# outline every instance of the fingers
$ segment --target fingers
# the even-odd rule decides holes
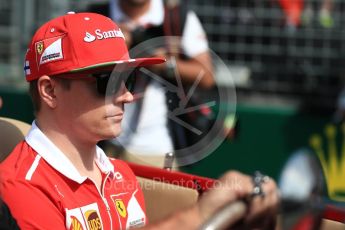
[[[230,171],[222,176],[219,180],[220,184],[219,186],[216,186],[216,188],[224,189],[229,192],[233,193],[235,195],[236,199],[244,198],[249,194],[251,193],[253,189],[252,182],[252,178],[239,172],[235,171]]]
[[[130,28],[132,27],[128,24],[124,23],[119,23],[118,25],[124,35],[127,46],[130,47],[132,43],[132,35],[131,31],[135,28]]]
[[[223,176],[217,181],[212,189],[202,196],[199,203],[200,211],[204,219],[207,219],[214,214],[225,205],[237,200],[248,200],[248,210],[247,214],[244,218],[244,221],[250,226],[262,226],[275,218],[278,205],[279,202],[277,188],[275,182],[271,179],[267,180],[267,177],[261,184],[261,188],[264,194],[264,195],[253,195],[255,185],[252,177],[243,174],[235,171],[230,171]]]
[[[278,190],[276,184],[273,179],[266,176],[262,176],[262,181],[259,183],[262,191],[262,195],[259,193],[255,193],[257,183],[255,182],[253,177],[242,174],[238,172],[231,172],[225,175],[219,180],[225,185],[229,192],[235,193],[236,199],[245,199],[249,201],[248,214],[246,217],[246,222],[255,222],[258,220],[262,220],[267,219],[265,217],[271,217],[276,215],[278,207],[279,201]],[[254,196],[253,194],[259,194]]]
[[[158,48],[153,51],[153,56],[158,57],[162,57],[167,58],[168,56],[168,54],[166,48]]]
[[[245,221],[250,227],[264,227],[264,229],[268,229],[266,225],[272,223],[272,221],[275,222],[276,217],[278,208],[279,200],[278,192],[277,187],[274,181],[271,179],[262,184],[262,189],[265,195],[258,195],[253,197],[249,204],[248,215],[246,216]]]
[[[278,206],[279,201],[278,192],[275,182],[271,180],[263,184],[262,184],[262,189],[264,193],[263,197],[259,195],[258,196],[254,196],[249,205],[249,210],[248,214],[246,218],[246,222],[251,224],[252,225],[260,225],[262,226],[266,221],[275,217],[277,212]]]
[[[204,220],[208,219],[211,216],[218,210],[222,207],[236,200],[243,198],[250,193],[252,189],[251,178],[240,173],[235,171],[230,171],[223,176],[217,181],[215,183],[212,189],[202,195],[199,204],[200,214]]]

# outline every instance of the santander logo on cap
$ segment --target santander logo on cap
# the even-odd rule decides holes
[[[87,32],[86,33],[86,34],[84,38],[84,41],[87,42],[91,42],[95,41],[96,37],[91,34]]]
[[[96,40],[96,39],[100,40],[112,38],[121,38],[125,39],[125,38],[121,30],[119,29],[117,30],[115,29],[107,31],[103,31],[100,29],[96,29],[94,32],[95,35],[92,34],[88,32],[86,32],[84,39],[85,42],[92,42]]]

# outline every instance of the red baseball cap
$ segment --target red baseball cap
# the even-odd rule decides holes
[[[72,12],[54,19],[46,23],[38,29],[31,41],[25,58],[24,70],[27,82],[37,79],[43,75],[49,76],[64,73],[69,73],[85,71],[95,71],[105,68],[112,68],[116,65],[140,66],[144,66],[162,63],[166,60],[163,58],[137,58],[133,59],[129,57],[128,51],[123,34],[119,28],[111,19],[99,14],[91,13],[76,13]]]

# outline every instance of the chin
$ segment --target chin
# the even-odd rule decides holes
[[[141,6],[148,2],[150,0],[126,0],[129,5],[136,6]]]
[[[118,129],[110,129],[109,132],[105,133],[104,137],[107,139],[112,139],[118,137],[121,133],[122,129],[121,131],[121,128],[116,128]]]

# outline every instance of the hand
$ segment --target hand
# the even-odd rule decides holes
[[[198,203],[198,211],[203,223],[224,206],[229,204],[237,200],[245,199],[251,197],[254,187],[252,178],[235,171],[227,172],[223,177],[222,176],[213,188],[203,195]],[[278,193],[276,185],[271,178],[269,181],[262,184],[262,188],[265,194],[264,196],[257,195],[250,199],[248,206],[248,211],[244,219],[244,224],[251,227],[267,227],[275,218],[278,205]]]
[[[165,63],[149,66],[151,67],[146,67],[148,68],[153,72],[157,74],[165,74],[165,73],[167,69],[166,62],[163,62]],[[156,57],[165,58],[167,61],[169,57],[166,49],[164,48],[159,48],[155,50],[154,50],[152,54],[152,57]]]

